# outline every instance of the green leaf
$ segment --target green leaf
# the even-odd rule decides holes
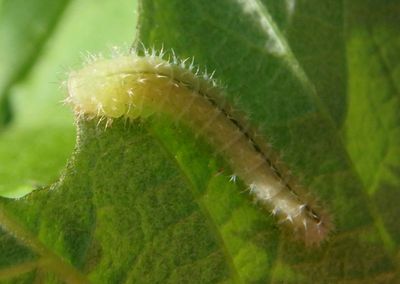
[[[19,200],[0,199],[0,247],[0,278],[19,283],[41,282],[148,283],[219,283],[324,283],[331,282],[394,283],[399,280],[399,233],[397,200],[399,196],[399,82],[399,20],[400,4],[390,1],[378,4],[374,1],[262,1],[258,0],[214,1],[141,1],[139,12],[139,39],[147,46],[171,48],[181,57],[195,56],[196,62],[210,70],[217,70],[216,77],[226,85],[229,100],[237,102],[237,107],[249,114],[250,119],[283,155],[284,160],[309,189],[333,215],[336,229],[329,240],[318,248],[306,247],[279,229],[273,217],[253,202],[245,191],[246,185],[229,183],[230,170],[225,161],[213,155],[213,149],[201,140],[196,140],[191,130],[158,116],[133,123],[117,120],[108,129],[94,121],[79,121],[78,142],[75,152],[59,181],[50,187],[38,190]]]
[[[65,98],[65,88],[60,88],[70,69],[79,67],[83,58],[88,56],[88,51],[95,53],[101,50],[106,52],[113,45],[129,45],[134,29],[135,19],[134,15],[135,1],[125,0],[97,3],[90,1],[76,1],[69,5],[64,4],[63,13],[54,14],[54,9],[61,5],[62,1],[43,0],[27,3],[19,1],[4,1],[1,12],[3,16],[0,20],[0,58],[2,63],[0,67],[1,80],[5,85],[0,88],[0,93],[7,96],[11,106],[12,120],[0,130],[0,195],[8,197],[20,197],[36,188],[50,184],[56,181],[74,147],[76,133],[71,110],[60,102]],[[35,39],[45,31],[47,36]],[[14,79],[5,84],[6,78]],[[43,23],[48,24],[44,30]],[[104,18],[111,19],[104,22]],[[23,67],[25,71],[19,71]]]
[[[69,1],[41,1],[37,2],[16,0],[18,1],[5,1],[1,3],[2,7],[0,17],[0,59],[1,63],[0,70],[0,129],[12,119],[12,110],[10,105],[9,96],[10,90],[12,86],[25,77],[41,53],[47,41],[50,37],[56,26]]]
[[[41,125],[32,127],[40,110],[30,112],[26,121],[20,120],[19,108],[26,113],[25,107],[30,109],[39,105],[34,99],[19,105],[15,103],[15,87],[22,83],[29,75],[31,70],[35,69],[35,65],[40,59],[46,49],[46,44],[54,33],[64,12],[67,8],[69,1],[5,1],[1,2],[0,19],[0,138],[0,195],[14,197],[22,196],[36,187],[56,180],[73,146],[73,139],[66,136],[75,134],[71,127],[62,126],[62,131],[51,125],[55,131],[50,131]],[[37,157],[45,159],[51,159],[50,163],[40,161]],[[43,153],[36,156],[28,153],[36,153]],[[51,108],[54,108],[54,101],[52,101]],[[31,125],[27,129],[26,124]]]

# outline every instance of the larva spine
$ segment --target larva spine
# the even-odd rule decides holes
[[[277,159],[271,154],[267,143],[257,138],[247,127],[248,123],[232,115],[232,108],[227,104],[221,105],[224,90],[218,87],[215,81],[210,79],[208,75],[200,76],[192,72],[192,63],[187,69],[184,61],[177,60],[175,56],[172,63],[153,53],[143,56],[134,54],[108,59],[103,59],[90,64],[82,69],[71,73],[68,82],[68,102],[72,104],[76,113],[90,118],[103,117],[109,119],[123,117],[134,119],[138,117],[146,117],[154,113],[163,113],[181,121],[205,137],[228,162],[235,174],[247,184],[251,193],[277,216],[305,238],[306,243],[317,244],[325,239],[332,227],[328,214],[317,209],[296,186],[295,182],[287,182],[281,169],[276,164]]]

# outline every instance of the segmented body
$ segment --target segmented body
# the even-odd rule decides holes
[[[68,102],[72,103],[76,112],[91,117],[117,118],[122,116],[133,119],[139,117],[146,117],[155,113],[165,114],[186,124],[198,135],[202,135],[228,162],[235,174],[248,185],[251,193],[283,221],[303,236],[307,243],[318,243],[326,237],[330,229],[330,223],[328,215],[314,208],[313,202],[308,200],[303,193],[297,190],[294,184],[286,181],[285,170],[281,170],[276,164],[276,159],[270,152],[268,144],[261,139],[257,139],[249,128],[247,123],[233,115],[231,106],[224,102],[223,89],[219,88],[215,82],[207,76],[199,76],[193,72],[192,64],[187,68],[183,62],[170,63],[158,56],[146,56],[130,55],[107,60],[100,60],[76,72],[71,73],[68,83]]]

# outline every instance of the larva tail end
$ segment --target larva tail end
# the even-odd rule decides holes
[[[284,235],[290,240],[297,240],[298,242],[303,244],[307,247],[319,247],[323,244],[328,241],[334,229],[334,227],[330,217],[328,214],[321,215],[320,222],[317,223],[309,220],[305,223],[303,219],[301,224],[296,222],[295,217],[293,222],[289,222],[287,218],[281,220],[280,223],[285,225],[283,227]]]
[[[334,230],[334,226],[332,220],[330,216],[327,212],[319,212],[320,216],[320,222],[311,224],[306,228],[304,229],[303,234],[304,242],[306,246],[319,246],[328,240],[331,235],[332,231]]]

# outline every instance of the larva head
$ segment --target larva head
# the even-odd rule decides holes
[[[113,70],[111,70],[106,61],[101,61],[88,66],[78,71],[72,72],[69,77],[68,84],[69,101],[71,102],[78,113],[97,115],[102,115],[110,117],[118,117],[123,115],[126,111],[126,97],[120,83],[120,75],[112,75]]]
[[[135,118],[139,116],[145,117],[155,112],[177,112],[172,105],[168,110],[168,104],[162,105],[168,100],[177,103],[182,107],[184,103],[179,95],[191,90],[195,91],[202,90],[212,95],[216,91],[215,82],[207,75],[201,76],[191,72],[193,65],[186,66],[184,61],[175,60],[171,63],[156,55],[142,56],[132,55],[108,59],[100,59],[78,71],[72,72],[69,77],[68,84],[68,90],[69,96],[66,101],[71,103],[78,114],[86,114],[90,117],[102,116],[110,118],[115,118],[123,116],[130,118]],[[173,94],[180,100],[170,100]]]
[[[141,116],[147,116],[155,111],[147,107],[153,104],[146,104],[143,100],[149,100],[154,99],[160,88],[160,80],[151,84],[144,84],[149,80],[154,80],[154,74],[146,73],[146,62],[142,59],[132,56],[106,60],[99,60],[87,66],[82,69],[71,73],[68,80],[68,92],[69,96],[67,101],[71,103],[77,113],[92,116],[103,116],[113,118],[124,116],[134,118]]]

